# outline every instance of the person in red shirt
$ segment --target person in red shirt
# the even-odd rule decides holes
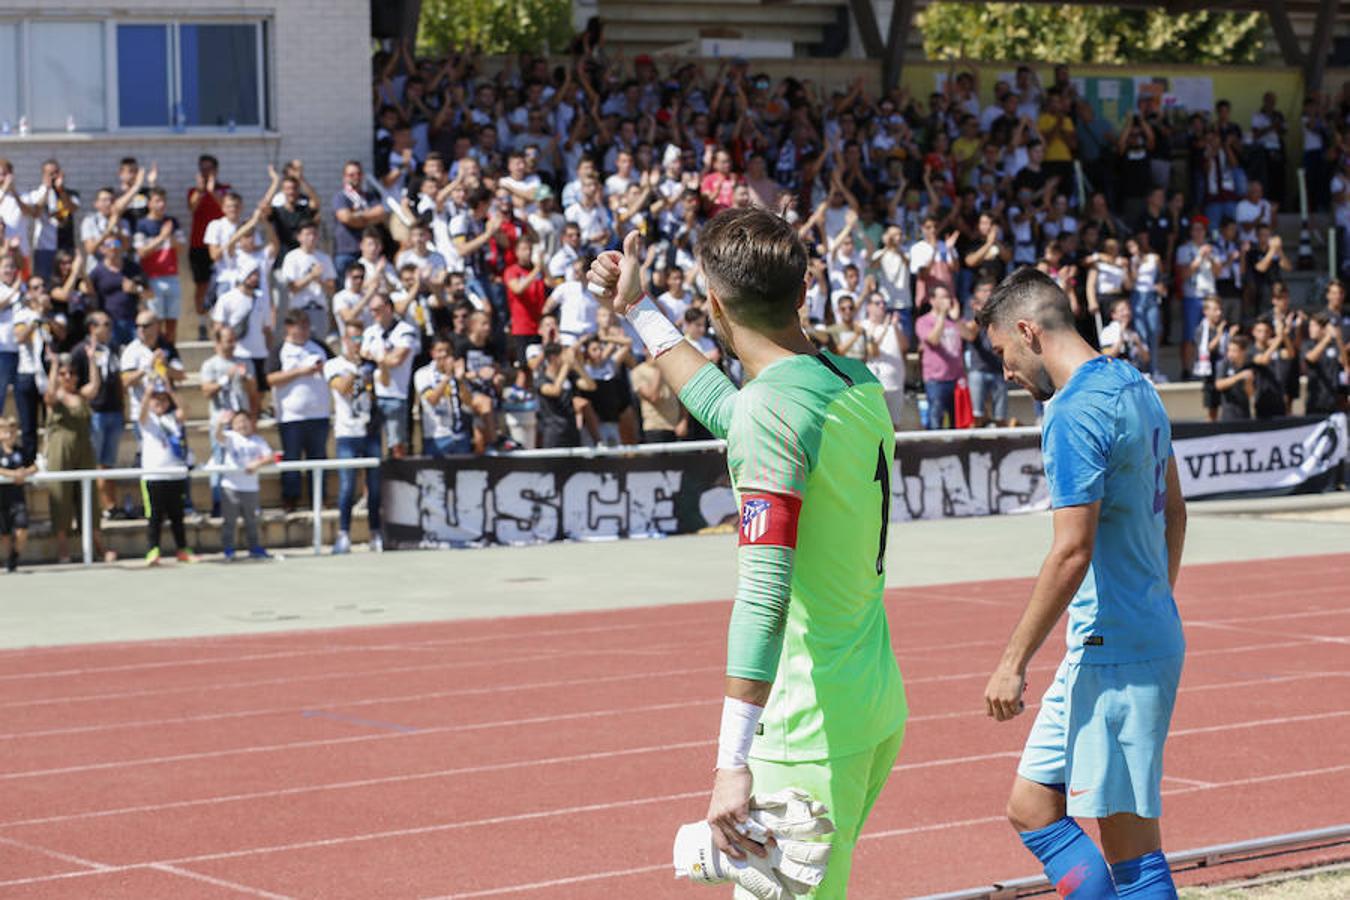
[[[506,289],[510,319],[510,352],[519,362],[526,363],[526,347],[540,342],[539,329],[540,321],[548,295],[548,288],[545,282],[545,269],[541,255],[535,253],[535,239],[527,232],[520,236],[515,245],[515,261],[504,270],[503,279]]]
[[[152,306],[162,323],[165,337],[171,344],[177,341],[176,328],[181,309],[177,253],[183,242],[177,219],[166,215],[167,195],[163,188],[155,187],[148,191],[147,213],[136,223],[133,244],[143,271],[149,279],[154,296]]]
[[[199,157],[196,184],[188,192],[188,206],[192,213],[189,248],[189,261],[195,288],[194,302],[198,317],[198,340],[206,340],[206,301],[214,267],[205,239],[206,228],[210,222],[223,216],[221,201],[231,189],[231,185],[218,181],[218,160],[212,155],[204,154]]]

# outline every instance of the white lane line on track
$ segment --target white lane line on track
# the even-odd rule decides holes
[[[0,837],[0,842],[24,850],[82,866],[91,871],[105,871],[113,867],[104,864],[27,842],[11,837]]]
[[[429,900],[458,900],[557,887],[590,881],[648,873],[663,870],[672,871],[672,864],[665,863],[605,872],[588,874],[490,889],[457,893],[429,898]]]
[[[289,896],[270,892],[232,881],[222,879],[165,863],[154,863],[145,867],[171,874],[178,877],[185,878],[232,890],[250,896],[262,898],[266,900],[293,900]]]

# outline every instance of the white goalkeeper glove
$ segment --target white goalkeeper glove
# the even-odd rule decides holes
[[[774,841],[765,858],[747,853],[744,860],[730,859],[715,846],[709,824],[700,822],[682,826],[677,833],[674,848],[674,864],[677,878],[686,877],[695,883],[708,884],[736,883],[760,900],[785,900],[808,892],[823,881],[830,850],[830,843],[806,840],[831,833],[834,829],[825,807],[800,790],[788,789],[764,797],[751,799],[749,819],[737,828],[743,835],[764,845],[772,834]]]

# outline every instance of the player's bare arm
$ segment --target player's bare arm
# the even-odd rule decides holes
[[[1029,602],[1011,637],[998,666],[987,684],[985,695],[988,715],[1001,722],[1012,719],[1024,710],[1025,674],[1031,660],[1071,602],[1090,565],[1100,510],[1100,500],[1094,503],[1055,509],[1053,521],[1054,535],[1052,546],[1040,570]]]
[[[1187,524],[1187,509],[1180,481],[1178,467],[1174,456],[1169,459],[1167,477],[1167,502],[1165,510],[1165,531],[1168,555],[1169,582],[1174,592],[1181,565],[1184,548]]]

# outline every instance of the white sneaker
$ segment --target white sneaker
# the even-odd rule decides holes
[[[370,551],[374,553],[382,553],[384,550],[382,535],[378,533],[374,533],[370,536],[369,545]]]
[[[331,552],[335,555],[346,554],[350,552],[351,544],[350,538],[348,533],[344,531],[339,533]]]

